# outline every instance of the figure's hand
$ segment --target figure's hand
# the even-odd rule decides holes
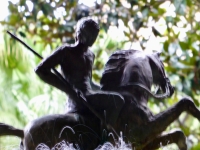
[[[87,101],[85,97],[81,91],[77,90],[75,90],[78,98],[82,99],[87,102]]]

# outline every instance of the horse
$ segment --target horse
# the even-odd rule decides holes
[[[165,73],[163,64],[159,57],[160,53],[147,53],[143,51],[133,50],[119,50],[112,54],[105,66],[101,81],[100,82],[102,90],[113,92],[117,92],[123,96],[125,100],[125,103],[116,122],[111,126],[114,130],[114,134],[118,136],[122,131],[124,141],[131,143],[132,148],[136,150],[153,150],[160,147],[161,142],[163,147],[168,144],[175,143],[180,150],[187,150],[186,138],[183,132],[180,130],[173,131],[163,135],[163,133],[169,125],[179,117],[182,112],[186,111],[196,118],[200,121],[200,111],[191,99],[186,97],[183,98],[173,106],[162,112],[154,115],[147,106],[149,96],[152,96],[157,99],[163,99],[169,97],[173,94],[174,90],[170,82]],[[89,150],[95,149],[99,145],[107,141],[114,142],[114,140],[107,135],[106,132],[113,132],[104,127],[98,117],[88,109],[83,112],[70,112],[66,114],[57,114],[44,116],[32,121],[23,129],[18,129],[6,124],[0,123],[0,136],[7,135],[12,135],[20,137],[22,141],[20,145],[21,149],[28,150],[36,149],[38,145],[42,143],[51,148],[57,143],[64,140],[69,143],[73,143],[78,149]],[[150,92],[153,84],[157,85],[158,89],[155,93]]]

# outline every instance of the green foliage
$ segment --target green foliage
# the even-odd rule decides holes
[[[6,20],[1,22],[4,27],[24,39],[30,46],[35,48],[41,55],[46,56],[59,45],[63,42],[74,43],[73,35],[77,20],[84,16],[91,15],[95,17],[99,22],[101,29],[102,29],[96,43],[92,48],[95,53],[96,57],[93,74],[93,79],[99,83],[101,76],[103,67],[109,55],[114,51],[118,49],[130,49],[130,48],[147,50],[154,50],[155,45],[160,45],[155,49],[162,52],[161,57],[168,75],[176,90],[173,97],[162,102],[153,99],[149,104],[150,108],[156,113],[165,109],[177,102],[182,97],[186,95],[192,97],[196,105],[200,106],[200,38],[200,9],[200,2],[196,0],[175,0],[171,1],[145,0],[141,1],[135,0],[104,0],[90,8],[80,4],[75,0],[66,1],[62,0],[36,0],[32,1],[28,0],[20,0],[15,4],[10,1],[8,9],[10,13]],[[63,103],[64,96],[57,91],[42,83],[34,74],[33,69],[40,61],[21,47],[14,41],[5,36],[5,48],[0,50],[0,65],[2,78],[0,79],[2,87],[7,87],[0,97],[0,108],[19,124],[22,122],[21,126],[25,124],[28,120],[43,114],[56,112],[62,105],[55,102]],[[193,136],[195,137],[191,140],[200,142],[200,130],[199,123],[186,114],[183,114],[169,129],[176,127],[183,129],[188,137]],[[199,149],[199,144],[193,145],[192,150]],[[46,107],[40,112],[39,110],[45,102]],[[122,34],[116,34],[117,29]],[[19,105],[24,107],[19,109]],[[2,112],[0,116],[5,116]],[[55,110],[52,106],[56,106]],[[29,119],[23,119],[29,117]]]
[[[21,46],[16,41],[12,39],[7,35],[4,34],[4,44],[1,44],[0,53],[0,71],[1,69],[0,76],[1,74],[0,82],[1,86],[0,91],[1,91],[0,98],[0,114],[1,122],[3,122],[14,125],[16,127],[22,128],[30,121],[46,114],[61,113],[64,111],[64,108],[66,96],[59,91],[48,86],[43,84],[35,74],[33,70],[37,65],[33,55]],[[6,137],[8,138],[0,138],[0,145],[4,146],[0,148],[1,149],[9,149],[4,145],[12,145],[12,142],[15,146],[17,142],[13,142],[12,138]],[[36,47],[39,48],[39,45]]]

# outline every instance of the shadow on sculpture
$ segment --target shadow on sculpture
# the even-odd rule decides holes
[[[189,98],[183,98],[178,103],[157,115],[153,115],[147,106],[149,95],[157,99],[163,99],[172,95],[174,90],[165,74],[163,65],[159,57],[159,53],[146,53],[142,51],[134,50],[123,50],[117,51],[111,55],[105,66],[101,81],[101,91],[98,86],[92,86],[91,73],[94,56],[87,48],[93,44],[98,34],[97,30],[92,31],[96,34],[91,40],[86,32],[88,25],[82,24],[85,30],[77,30],[76,38],[77,42],[73,48],[66,45],[62,46],[49,57],[43,60],[36,70],[37,74],[47,83],[60,89],[69,95],[69,100],[72,104],[72,110],[66,114],[48,115],[32,121],[26,126],[24,130],[17,129],[11,126],[4,124],[0,124],[0,135],[14,135],[22,138],[21,149],[31,150],[35,149],[41,142],[51,148],[57,143],[64,140],[70,143],[78,144],[80,149],[86,150],[95,148],[106,141],[114,142],[113,139],[108,137],[106,133],[102,139],[102,131],[113,132],[117,137],[122,131],[124,140],[131,143],[133,149],[140,150],[152,150],[161,147],[160,143],[164,146],[171,143],[176,143],[180,150],[187,150],[186,137],[182,131],[175,131],[163,135],[162,133],[182,112],[186,111],[196,118],[200,121],[200,112]],[[66,81],[63,83],[62,79],[58,78],[55,74],[51,73],[51,68],[60,63]],[[154,95],[150,90],[153,84],[158,85],[159,89]],[[87,45],[83,45],[86,41]],[[57,81],[53,81],[56,77]],[[66,53],[66,48],[69,49]],[[106,112],[106,117],[103,113]],[[162,93],[158,94],[160,90]],[[92,43],[87,43],[89,41]],[[68,64],[69,62],[72,66]]]

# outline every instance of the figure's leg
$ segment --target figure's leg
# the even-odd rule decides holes
[[[155,118],[151,120],[148,124],[140,128],[146,131],[145,132],[142,136],[143,141],[145,138],[147,141],[151,141],[150,137],[151,138],[154,137],[154,136],[159,134],[165,130],[175,119],[177,119],[182,112],[186,111],[196,118],[200,121],[200,110],[198,110],[194,103],[188,98],[183,98],[176,104],[165,111],[158,114],[153,117]]]
[[[104,116],[106,123],[113,125],[116,121],[122,108],[124,105],[124,100],[122,96],[120,94],[112,92],[98,92],[100,93],[91,94],[86,96],[86,98],[90,105]]]
[[[186,138],[183,132],[179,130],[177,131],[176,131],[157,137],[144,147],[143,150],[155,150],[161,147],[161,146],[165,146],[173,143],[176,143],[179,148],[179,150],[187,150],[186,139]]]

